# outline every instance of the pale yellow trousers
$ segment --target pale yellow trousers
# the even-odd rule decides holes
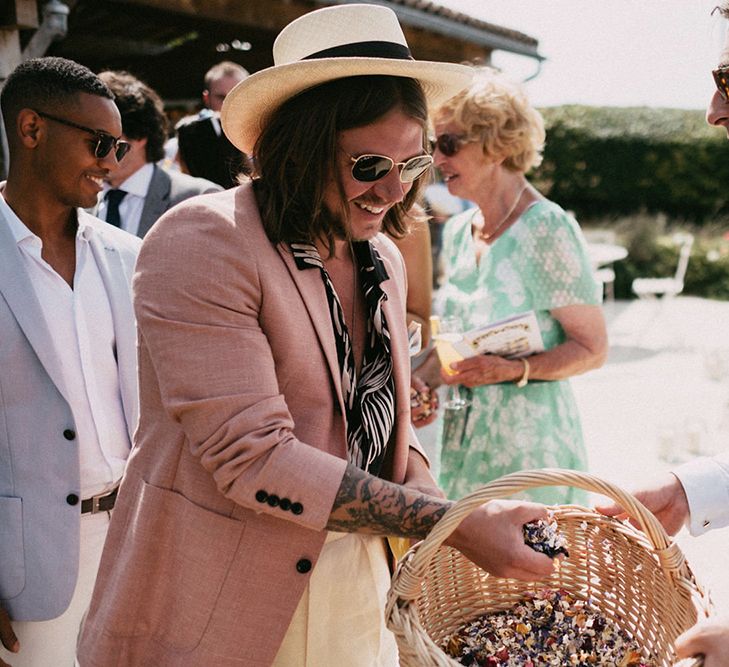
[[[321,553],[272,667],[322,667],[347,665],[347,667],[395,667],[399,664],[395,638],[385,627],[384,612],[386,597],[390,582],[384,538],[357,534],[330,533]]]

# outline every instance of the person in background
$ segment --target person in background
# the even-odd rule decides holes
[[[384,603],[390,580],[384,536],[423,537],[451,505],[436,487],[409,420],[410,371],[403,258],[383,231],[402,236],[432,160],[427,149],[427,101],[442,101],[469,82],[469,67],[413,60],[394,11],[379,5],[345,3],[307,13],[285,27],[275,42],[275,65],[240,83],[227,97],[222,112],[223,129],[238,148],[256,156],[256,177],[233,189],[185,202],[164,216],[144,242],[135,277],[135,310],[139,321],[141,417],[133,454],[122,484],[93,599],[79,645],[80,667],[235,665],[396,667],[398,659],[393,637],[384,626]],[[551,560],[524,545],[522,523],[547,514],[544,505],[501,500],[481,506],[458,527],[448,542],[491,572],[535,580],[551,572]]]
[[[424,361],[429,351],[432,292],[432,274],[433,270],[430,231],[426,215],[419,206],[412,215],[414,219],[407,234],[401,237],[392,239],[402,254],[405,264],[407,283],[407,322],[411,336],[411,364],[414,369]],[[413,425],[417,428],[422,428],[434,422],[437,418],[438,398],[437,393],[417,375],[411,373],[411,411]]]
[[[443,236],[444,282],[438,293],[439,315],[459,317],[465,331],[527,311],[535,311],[546,351],[521,359],[510,359],[494,355],[479,355],[451,364],[452,376],[440,371],[441,381],[470,389],[470,406],[459,412],[447,410],[441,443],[441,485],[451,499],[460,497],[485,483],[513,471],[546,467],[585,469],[587,463],[578,411],[568,378],[603,365],[607,352],[606,328],[600,304],[602,292],[593,275],[580,227],[563,209],[540,194],[528,181],[525,174],[540,162],[545,134],[542,119],[519,87],[492,70],[482,70],[471,85],[435,112],[435,162],[451,194],[477,205],[447,222]],[[576,489],[557,487],[530,491],[524,495],[546,503],[567,503],[582,497]],[[435,357],[418,373],[432,385],[438,382],[438,361]]]
[[[80,624],[89,603],[118,486],[124,470],[138,416],[136,335],[131,296],[131,278],[141,240],[88,215],[82,208],[92,206],[102,188],[103,178],[125,158],[129,145],[121,139],[122,123],[110,89],[88,68],[62,58],[38,58],[21,63],[7,79],[0,97],[11,157],[7,181],[0,184],[0,540],[0,667],[73,667]]]
[[[226,96],[233,87],[250,75],[242,66],[230,61],[223,61],[212,67],[205,75],[205,87],[202,97],[205,108],[197,115],[182,119],[176,126],[178,154],[177,158],[182,172],[210,180],[226,188],[237,185],[239,175],[247,170],[246,163],[246,156],[231,143],[222,131],[219,113]]]
[[[424,193],[424,203],[426,212],[429,216],[429,226],[431,241],[431,252],[433,269],[432,284],[435,291],[441,286],[444,269],[441,255],[442,245],[442,235],[445,222],[453,216],[466,210],[472,208],[473,204],[450,194],[445,184],[439,181],[427,186]]]
[[[105,186],[93,213],[109,223],[142,238],[163,213],[185,199],[204,193],[215,192],[222,189],[219,185],[207,180],[172,171],[167,171],[155,163],[164,158],[164,144],[168,122],[163,107],[162,101],[154,90],[129,73],[120,71],[106,71],[98,75],[113,93],[122,119],[123,137],[132,146],[124,162],[109,170],[105,177]]]

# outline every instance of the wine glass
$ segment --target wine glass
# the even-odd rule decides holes
[[[440,318],[434,315],[430,320],[431,326],[431,333],[441,365],[447,375],[456,375],[456,371],[450,368],[450,364],[465,358],[453,345],[463,339],[463,326],[461,318],[453,316]],[[447,399],[444,405],[445,409],[456,410],[462,410],[469,405],[469,401],[463,398],[460,393],[459,385],[455,384],[450,386]]]

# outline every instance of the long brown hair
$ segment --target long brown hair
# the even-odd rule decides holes
[[[272,242],[327,240],[331,249],[335,235],[348,235],[344,189],[335,167],[338,148],[338,134],[343,131],[368,125],[377,121],[395,108],[401,109],[405,115],[419,121],[423,128],[423,146],[426,150],[427,103],[420,84],[414,79],[388,76],[355,76],[332,81],[307,90],[285,102],[271,117],[255,145],[253,166],[256,192],[266,233]],[[383,222],[383,231],[395,237],[407,234],[410,218],[409,212],[428,179],[422,178],[416,181],[404,199],[388,211]],[[329,212],[324,205],[325,188],[332,175],[337,179],[341,202],[340,212]]]

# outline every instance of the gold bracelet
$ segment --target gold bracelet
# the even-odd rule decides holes
[[[516,385],[519,389],[525,387],[528,383],[530,370],[530,366],[528,361],[524,356],[520,360],[523,364],[524,368],[523,373],[520,379],[516,381]]]

